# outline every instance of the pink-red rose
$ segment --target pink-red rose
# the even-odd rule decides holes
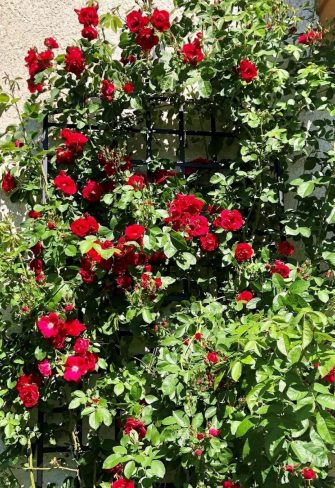
[[[116,90],[116,86],[111,82],[105,79],[104,78],[101,83],[100,95],[101,99],[109,102],[113,102],[114,96]]]
[[[278,253],[284,256],[289,257],[293,255],[295,251],[294,245],[287,241],[281,241],[277,246]]]
[[[83,217],[79,218],[70,224],[71,231],[77,236],[82,238],[87,236],[88,235],[92,235],[98,232],[99,228],[99,225],[95,218],[87,213],[85,213]]]
[[[141,12],[142,11],[133,11],[128,14],[126,18],[126,22],[127,26],[131,32],[136,32],[136,33],[143,28],[149,23],[149,19],[147,16],[143,16]]]
[[[85,186],[82,191],[82,197],[92,203],[100,201],[102,194],[103,196],[104,190],[104,186],[100,183],[92,180],[88,180]]]
[[[54,179],[54,186],[59,190],[66,195],[72,195],[76,194],[77,190],[77,187],[75,182],[71,177],[67,175],[65,171],[61,170],[59,174]]]
[[[83,51],[78,47],[68,47],[67,49],[67,53],[65,57],[65,63],[66,71],[75,74],[77,77],[81,75],[85,69],[85,59]]]
[[[254,253],[254,251],[250,244],[246,243],[238,243],[235,249],[235,257],[238,262],[245,262],[249,260],[250,260]]]
[[[200,238],[200,246],[203,251],[207,252],[211,252],[215,251],[218,247],[219,245],[219,241],[216,235],[212,233],[207,233],[207,234],[201,237]]]
[[[257,76],[258,74],[258,69],[256,65],[250,61],[246,59],[242,60],[239,65],[238,70],[238,71],[240,78],[248,83],[252,82]]]
[[[5,193],[9,193],[16,188],[17,184],[15,179],[8,171],[4,176],[2,180],[2,189]]]
[[[138,33],[135,40],[136,44],[137,44],[145,51],[150,51],[153,47],[157,45],[159,41],[159,39],[157,35],[155,35],[154,30],[150,28],[142,28]]]
[[[143,439],[146,435],[146,429],[143,421],[134,419],[135,418],[127,418],[125,423],[124,430],[124,434],[129,435],[133,429],[134,430],[136,431],[139,437],[139,439]]]
[[[239,293],[236,297],[236,301],[239,301],[248,302],[253,299],[253,295],[251,291],[246,290],[244,291]]]
[[[220,222],[221,228],[227,231],[236,231],[240,229],[243,225],[243,218],[241,214],[238,210],[232,209],[234,210],[223,210],[220,215]]]
[[[276,273],[281,275],[284,279],[289,277],[291,269],[290,271],[290,269],[286,264],[279,260],[275,260],[274,264],[270,267],[270,274],[272,275]]]
[[[151,24],[152,24],[154,28],[160,32],[164,32],[170,29],[170,17],[169,13],[165,10],[161,10],[155,9],[151,17]]]
[[[189,43],[186,44],[182,47],[181,52],[183,58],[183,62],[186,64],[190,64],[190,65],[194,66],[203,61],[205,57],[203,52],[200,46],[200,41],[197,37],[193,42]]]

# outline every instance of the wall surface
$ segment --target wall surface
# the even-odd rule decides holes
[[[24,57],[30,47],[35,46],[40,50],[43,46],[44,37],[55,37],[64,51],[67,45],[71,44],[72,40],[79,38],[81,28],[73,8],[79,8],[83,6],[85,0],[0,0],[0,57],[1,61],[0,70],[0,86],[3,85],[2,78],[6,73],[11,78],[20,77],[20,95],[24,99],[29,95],[26,86],[27,71],[24,65]],[[10,212],[15,214],[18,223],[24,214],[24,207],[11,204],[8,199],[0,190],[0,219]],[[117,4],[122,4],[122,11],[123,15],[137,6],[134,0],[100,0],[100,12],[106,12]],[[290,0],[289,3],[301,10],[307,23],[311,16],[314,0],[310,0],[310,10],[302,10],[302,6],[307,0]],[[0,134],[7,125],[17,120],[15,112],[13,111],[0,118]],[[172,0],[160,0],[157,4],[161,8],[171,9],[173,3]],[[57,487],[61,485],[61,477],[53,474],[44,478],[55,483]],[[26,478],[21,478],[23,487],[28,487],[29,483]],[[194,154],[195,158],[201,154]]]

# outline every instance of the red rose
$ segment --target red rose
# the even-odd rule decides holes
[[[150,28],[142,28],[138,33],[135,40],[136,44],[138,44],[143,50],[148,51],[158,44],[159,40],[158,36],[154,35],[154,30]]]
[[[35,275],[39,275],[42,273],[44,264],[42,260],[43,259],[35,258],[30,263],[30,269],[32,269],[34,271]]]
[[[83,188],[82,193],[83,198],[84,198],[90,202],[96,202],[100,201],[101,197],[104,193],[104,189],[103,185],[97,182],[92,180],[88,180],[85,187]]]
[[[128,179],[127,184],[127,185],[131,186],[136,190],[142,190],[146,184],[146,182],[145,177],[144,177],[141,175],[133,175]]]
[[[54,230],[56,228],[56,224],[54,222],[50,221],[47,223],[47,226],[49,230]]]
[[[86,26],[88,27],[84,27],[81,32],[83,38],[85,38],[90,41],[94,40],[98,38],[98,32],[95,28],[91,26]]]
[[[77,319],[73,319],[68,321],[63,324],[63,330],[65,334],[66,335],[72,337],[77,337],[83,332],[86,330],[86,326],[83,324]]]
[[[75,9],[76,14],[77,12],[79,23],[85,26],[97,26],[99,23],[99,17],[97,12],[98,10],[98,6],[96,5],[97,6],[88,7],[84,7],[80,9]]]
[[[194,452],[195,456],[197,457],[201,457],[203,452],[201,449],[196,449]]]
[[[75,155],[80,154],[83,152],[84,147],[88,141],[88,138],[84,135],[82,133],[73,131],[67,128],[61,130],[60,135],[63,139],[64,139],[66,148],[68,149],[75,154]]]
[[[30,93],[34,93],[33,94],[37,92],[39,93],[43,92],[44,86],[44,84],[43,83],[35,84],[33,80],[29,79],[27,81],[28,91],[29,89]]]
[[[302,477],[306,480],[312,480],[316,478],[316,474],[314,470],[311,468],[304,468],[302,471]]]
[[[290,473],[294,472],[294,466],[289,464],[290,465],[286,465],[284,468],[286,472],[292,472]]]
[[[74,352],[79,355],[86,353],[90,345],[90,341],[89,339],[77,338],[75,343],[73,347]]]
[[[221,228],[227,231],[235,231],[240,229],[243,225],[243,219],[241,213],[237,210],[223,210],[220,215],[220,220]]]
[[[208,432],[209,436],[214,437],[219,437],[221,432],[219,429],[211,428],[210,428]]]
[[[36,219],[40,218],[41,214],[40,212],[34,210],[30,210],[27,215],[28,215],[29,218]]]
[[[126,226],[125,232],[125,236],[127,241],[137,241],[141,240],[143,236],[145,231],[145,227],[142,226],[142,225],[134,224],[127,227]]]
[[[54,38],[50,37],[51,38],[47,38],[44,40],[44,44],[47,48],[51,49],[55,49],[59,48],[59,44],[57,42]]]
[[[194,66],[203,61],[205,56],[201,49],[200,45],[200,41],[197,37],[193,42],[185,44],[182,48],[181,53],[183,56],[183,61],[185,64],[189,64]]]
[[[329,373],[322,378],[325,381],[329,383],[335,383],[335,367],[329,371]]]
[[[40,241],[38,241],[35,245],[30,248],[34,255],[37,256],[41,254],[43,247],[43,243]]]
[[[208,234],[209,226],[209,224],[207,218],[203,216],[199,215],[195,215],[188,218],[187,217],[186,229],[190,237],[199,237]]]
[[[54,186],[59,190],[66,195],[72,195],[76,194],[77,190],[77,188],[76,184],[72,178],[66,174],[66,172],[62,170],[54,179]]]
[[[79,237],[83,237],[97,233],[99,229],[99,225],[95,218],[86,213],[83,217],[79,218],[70,224],[71,231],[76,235]]]
[[[124,432],[127,436],[128,435],[130,434],[132,430],[134,430],[138,433],[139,439],[143,439],[146,435],[146,429],[143,421],[134,419],[135,418],[127,418],[125,424],[124,428]]]
[[[48,377],[52,375],[52,368],[50,362],[49,363],[48,359],[45,359],[41,361],[40,361],[37,366],[40,373],[43,377]]]
[[[205,436],[204,435],[203,433],[198,433],[197,436],[197,440],[201,441],[202,440],[203,440]]]
[[[83,282],[87,284],[92,284],[94,281],[94,275],[95,277],[94,271],[81,268],[79,271],[80,274]]]
[[[253,295],[251,291],[246,290],[240,293],[236,296],[236,301],[239,301],[248,302],[253,299]]]
[[[219,360],[218,355],[216,352],[209,352],[206,357],[207,359],[210,363],[214,364],[218,363]]]
[[[114,84],[105,79],[106,80],[102,80],[101,85],[100,94],[100,98],[109,102],[112,102],[114,98],[114,94],[116,90],[116,88]]]
[[[298,38],[298,43],[301,44],[307,45],[311,45],[317,42],[321,42],[323,37],[322,33],[323,32],[311,30],[313,31],[308,31],[307,33],[301,34]]]
[[[281,241],[277,246],[278,253],[284,256],[288,257],[293,255],[295,251],[294,245],[287,241]]]
[[[66,361],[65,364],[64,380],[71,382],[80,382],[81,378],[87,371],[85,361],[82,356],[69,356]]]
[[[63,326],[63,322],[62,322],[57,314],[52,312],[50,314],[43,316],[39,319],[37,323],[37,327],[40,332],[44,338],[48,339],[54,337],[58,335]]]
[[[112,488],[135,488],[135,484],[134,481],[123,478],[120,478],[116,481],[112,482],[111,487]]]
[[[126,290],[131,288],[133,283],[132,277],[128,275],[123,274],[119,274],[116,279],[116,283],[118,288],[119,288],[122,290]]]
[[[56,162],[59,164],[66,164],[70,165],[74,163],[75,161],[75,154],[71,151],[70,150],[63,147],[60,147],[56,149]]]
[[[31,408],[35,407],[38,403],[39,399],[39,390],[37,385],[35,384],[29,384],[22,386],[19,391],[19,396],[25,408]]]
[[[18,139],[16,140],[15,141],[15,146],[16,148],[20,148],[24,146],[24,143]]]
[[[85,69],[85,59],[83,51],[80,48],[76,47],[68,47],[67,49],[67,53],[65,57],[65,61],[66,71],[75,74],[77,77],[80,76]]]
[[[15,179],[8,171],[4,176],[2,180],[2,189],[5,193],[9,193],[16,188],[17,184]]]
[[[128,14],[126,18],[126,22],[127,26],[131,32],[139,32],[139,30],[146,26],[149,22],[149,18],[147,16],[143,16],[141,12],[142,11],[133,11]]]
[[[198,332],[196,334],[195,332],[194,339],[196,341],[200,341],[202,338],[202,333]]]
[[[164,32],[170,29],[170,18],[169,13],[165,10],[161,10],[155,9],[151,17],[151,23],[155,29],[156,28],[159,32]]]
[[[227,481],[229,480],[223,482],[223,488],[240,488],[240,484],[239,483],[235,483],[231,481]]]
[[[238,70],[238,71],[240,78],[248,83],[252,82],[254,78],[256,78],[258,74],[258,70],[255,64],[246,59],[242,60],[239,65]]]
[[[131,94],[135,91],[135,87],[133,83],[129,82],[123,85],[123,91],[127,94]]]
[[[281,275],[284,278],[288,278],[290,274],[290,269],[286,264],[279,260],[275,260],[275,262],[270,268],[270,274],[272,275],[276,273]]]
[[[238,262],[244,262],[250,260],[254,253],[253,248],[247,243],[238,243],[235,249],[235,257]]]

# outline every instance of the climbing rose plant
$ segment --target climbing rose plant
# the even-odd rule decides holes
[[[59,459],[44,467],[70,472],[63,486],[73,486],[73,474],[80,480],[80,486],[108,488],[151,487],[160,482],[171,482],[177,487],[224,488],[333,486],[331,463],[335,449],[334,252],[333,239],[335,212],[333,128],[334,102],[334,51],[323,31],[313,24],[306,28],[285,2],[177,0],[169,13],[147,2],[122,15],[117,7],[103,14],[94,2],[76,11],[81,40],[66,47],[51,37],[29,51],[24,59],[31,95],[20,114],[20,124],[7,128],[0,145],[2,189],[15,202],[26,202],[27,216],[18,228],[10,218],[1,221],[0,266],[1,341],[0,422],[5,448],[0,459],[10,487],[16,484],[13,468],[18,462],[30,474],[30,486],[35,487],[34,445],[68,443],[76,469]],[[158,126],[165,116],[172,124],[181,104],[194,124],[204,124],[210,112],[215,114],[217,130],[230,135],[229,142],[216,133],[200,155],[187,164],[167,160],[158,144],[141,166],[139,151],[145,118],[149,112]],[[15,81],[7,80],[8,90],[0,95],[1,113],[18,104]],[[42,146],[42,124],[47,116],[49,145]],[[81,418],[87,427],[83,446],[76,426]],[[43,437],[36,410],[45,413]],[[63,407],[60,421],[52,416],[56,407]],[[118,42],[109,42],[111,30]],[[179,154],[175,142],[170,149]]]

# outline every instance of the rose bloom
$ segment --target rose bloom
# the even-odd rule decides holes
[[[176,177],[177,173],[175,170],[168,170],[160,169],[154,173],[154,180],[156,184],[160,185],[164,183],[169,179],[175,177]]]
[[[123,478],[120,478],[116,481],[112,482],[111,487],[112,488],[135,488],[135,484],[134,481]]]
[[[47,38],[45,38],[44,43],[45,46],[50,49],[55,49],[59,48],[59,45],[55,39],[51,37]]]
[[[202,440],[204,439],[205,435],[204,434],[200,432],[200,433],[197,434],[197,440],[201,441]]]
[[[322,379],[327,382],[330,383],[335,383],[335,367],[329,371]]]
[[[278,253],[284,256],[288,257],[293,255],[295,250],[294,245],[287,241],[281,241],[277,246]]]
[[[39,362],[37,366],[40,373],[43,377],[48,377],[52,375],[52,370],[50,362],[49,363],[48,359],[45,359],[40,362]]]
[[[60,147],[56,149],[56,162],[59,164],[72,165],[75,161],[75,155],[72,151],[68,149],[63,147]]]
[[[114,94],[116,90],[116,89],[115,85],[111,82],[105,79],[101,82],[100,96],[102,100],[105,100],[109,102],[112,102],[114,98]]]
[[[95,218],[87,213],[85,213],[83,217],[79,218],[70,224],[71,231],[76,235],[79,237],[86,237],[87,235],[91,235],[97,233],[99,229],[99,225]]]
[[[281,275],[284,279],[289,277],[290,273],[290,269],[286,264],[279,260],[275,260],[275,262],[270,268],[270,274],[272,275],[276,273]]]
[[[161,10],[155,9],[151,17],[151,24],[152,24],[154,28],[160,32],[164,32],[170,29],[170,18],[169,13],[165,10]]]
[[[90,340],[88,339],[81,338],[77,338],[73,347],[74,352],[79,355],[86,353],[90,345]]]
[[[145,231],[145,227],[141,225],[137,224],[134,224],[127,227],[126,226],[125,233],[125,237],[127,241],[138,241],[142,239]]]
[[[194,452],[195,456],[197,457],[201,457],[203,452],[201,449],[196,449]]]
[[[79,23],[85,26],[97,26],[99,23],[99,17],[97,12],[98,10],[98,5],[90,7],[84,7],[80,9],[75,9],[76,14],[77,12]]]
[[[121,289],[122,290],[126,290],[131,288],[133,283],[133,280],[131,276],[124,274],[119,274],[116,279],[116,281],[117,287]]]
[[[146,185],[146,180],[144,176],[135,174],[135,175],[130,176],[127,182],[127,185],[131,186],[136,190],[142,190]]]
[[[123,91],[127,94],[131,94],[135,91],[135,87],[133,83],[129,82],[123,85]]]
[[[16,385],[16,389],[23,404],[27,408],[32,408],[38,404],[39,396],[39,391],[38,387],[40,383],[39,379],[31,374],[29,375],[22,375],[19,377]]]
[[[37,323],[37,327],[40,332],[43,336],[44,337],[48,339],[57,336],[63,324],[59,317],[56,313],[53,312],[49,314],[44,316],[43,316],[39,319]]]
[[[199,237],[208,234],[209,226],[209,224],[207,218],[203,216],[199,215],[194,215],[196,216],[191,216],[187,221],[186,225],[186,229],[190,237]]]
[[[245,262],[249,260],[250,260],[254,253],[253,248],[247,243],[238,243],[235,249],[235,257],[238,262]]]
[[[124,432],[127,436],[128,435],[130,434],[132,430],[135,430],[138,434],[140,440],[141,440],[145,437],[147,432],[143,421],[134,419],[135,418],[127,418],[125,424],[124,428]]]
[[[323,32],[311,30],[313,31],[308,31],[307,33],[301,34],[298,38],[298,43],[300,44],[307,45],[311,45],[318,42],[321,42],[323,37],[322,33]]]
[[[68,47],[67,49],[67,53],[65,57],[65,63],[66,71],[75,74],[77,77],[81,75],[85,69],[85,59],[83,51],[78,47]]]
[[[35,245],[30,248],[30,249],[33,253],[36,256],[40,255],[42,251],[43,247],[43,243],[40,241],[38,241]]]
[[[223,488],[240,488],[240,484],[238,483],[236,483],[228,480],[223,482]]]
[[[182,56],[183,54],[183,61],[185,64],[189,64],[194,66],[203,61],[205,57],[203,52],[202,51],[200,46],[200,42],[198,38],[196,38],[193,42],[185,44],[182,48],[181,51]]]
[[[142,11],[133,11],[128,14],[126,18],[126,22],[127,26],[131,32],[138,32],[149,23],[149,19],[147,16],[143,16],[141,12]]]
[[[15,179],[8,171],[4,176],[2,180],[2,189],[5,193],[9,193],[16,188],[17,184]]]
[[[84,198],[90,202],[94,203],[100,201],[101,197],[104,193],[104,189],[103,185],[98,182],[92,180],[88,180],[85,187],[83,188],[82,193],[83,198]]]
[[[35,84],[33,80],[32,79],[28,79],[27,82],[28,89],[30,93],[34,93],[33,94],[37,92],[39,93],[43,92],[44,88],[44,84],[43,83]]]
[[[55,177],[53,182],[55,187],[59,190],[66,195],[72,195],[76,194],[77,190],[77,187],[75,181],[69,176],[68,176],[64,170],[61,170],[59,174]]]
[[[40,218],[41,214],[40,212],[34,210],[30,210],[27,215],[28,215],[29,218],[36,219]]]
[[[83,324],[77,319],[73,319],[64,323],[63,326],[64,331],[67,336],[76,337],[78,337],[82,332],[86,330],[86,326]]]
[[[88,27],[84,27],[81,32],[83,38],[85,38],[90,41],[92,41],[98,38],[98,31],[92,26],[86,26]]]
[[[208,432],[208,434],[212,437],[218,437],[220,435],[221,431],[219,430],[220,429],[210,428]]]
[[[48,229],[50,230],[54,230],[56,227],[56,226],[55,222],[49,221],[47,224]]]
[[[243,225],[243,219],[241,214],[238,210],[232,209],[234,210],[223,210],[220,215],[220,220],[221,228],[227,231],[235,231],[240,229]]]
[[[236,297],[236,301],[239,301],[248,302],[253,299],[253,295],[251,291],[246,290],[244,291],[239,293]]]
[[[65,364],[64,380],[71,382],[79,382],[84,374],[86,374],[87,370],[86,366],[85,361],[82,356],[69,356],[66,361]]]
[[[43,270],[44,265],[43,260],[39,258],[36,258],[32,260],[29,265],[31,270],[33,270],[37,276],[38,275],[41,274]]]
[[[149,51],[155,46],[158,44],[159,40],[158,36],[154,34],[154,30],[150,28],[142,28],[138,33],[135,40],[136,44],[137,44],[145,51]]]
[[[316,474],[314,470],[311,468],[304,468],[302,471],[302,476],[304,479],[305,480],[312,480],[316,478]]]
[[[256,78],[258,74],[258,70],[256,65],[250,61],[246,59],[242,60],[239,65],[238,70],[238,71],[240,78],[248,83],[252,82],[254,78]]]
[[[294,472],[294,466],[289,464],[290,465],[286,465],[284,468],[286,472]]]
[[[218,353],[214,352],[209,352],[206,357],[209,362],[213,364],[214,364],[218,363],[219,359],[218,357]]]
[[[79,132],[76,132],[70,129],[66,128],[61,130],[60,135],[63,139],[64,139],[66,148],[68,149],[76,155],[82,153],[85,145],[87,144],[88,140],[88,138],[83,134]]]

